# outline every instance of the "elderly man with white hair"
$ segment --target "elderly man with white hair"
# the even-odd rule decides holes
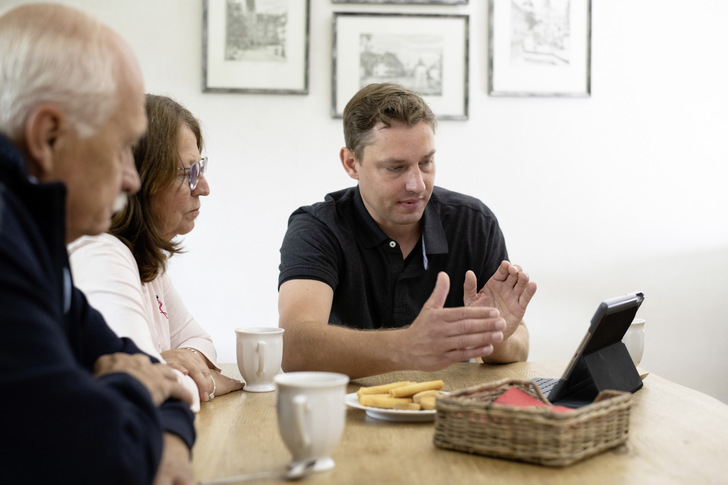
[[[195,438],[191,405],[193,397],[169,366],[154,362],[128,339],[119,339],[71,281],[66,244],[85,234],[98,234],[108,230],[117,199],[139,190],[139,178],[133,165],[132,148],[146,130],[144,87],[138,63],[128,46],[112,30],[76,10],[58,5],[33,4],[13,9],[0,16],[0,333],[0,400],[2,407],[0,457],[2,483],[143,484],[194,484],[189,452]]]

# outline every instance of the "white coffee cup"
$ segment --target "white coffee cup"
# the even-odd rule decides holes
[[[276,403],[279,428],[283,442],[292,454],[290,466],[316,459],[314,470],[321,471],[333,468],[335,464],[331,455],[339,442],[344,428],[346,415],[345,402],[346,388],[349,378],[343,374],[327,372],[293,372],[277,375],[274,380],[278,390]]]
[[[635,318],[623,337],[622,341],[625,345],[635,365],[638,366],[642,359],[644,348],[644,331],[645,319],[641,318]]]
[[[238,368],[246,383],[243,389],[250,392],[268,392],[276,390],[273,379],[281,370],[283,342],[282,337],[284,329],[275,327],[255,327],[251,328],[236,328],[236,351]]]

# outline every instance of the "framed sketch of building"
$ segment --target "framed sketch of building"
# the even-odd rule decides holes
[[[438,5],[468,4],[468,0],[332,0],[332,3],[364,4],[415,4]]]
[[[205,0],[203,24],[203,92],[214,92],[290,94],[308,94],[309,32],[309,0]]]
[[[361,88],[371,83],[396,82],[420,94],[440,119],[468,119],[468,39],[469,17],[465,15],[430,15],[334,12],[333,22],[332,117],[341,117],[346,103]]]
[[[581,97],[591,96],[590,68],[591,60],[591,0],[489,0],[489,94],[495,96],[558,96]]]

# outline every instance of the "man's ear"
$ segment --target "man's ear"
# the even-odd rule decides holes
[[[32,110],[26,121],[23,134],[24,144],[27,151],[27,162],[29,174],[40,180],[45,179],[54,169],[54,148],[66,122],[64,114],[54,103],[43,103]]]
[[[359,164],[356,159],[354,152],[347,147],[343,147],[340,151],[340,156],[341,162],[345,170],[352,179],[359,180]]]

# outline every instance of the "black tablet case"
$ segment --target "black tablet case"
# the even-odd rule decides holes
[[[610,299],[601,303],[592,319],[588,333],[584,338],[563,376],[550,392],[548,398],[552,403],[570,407],[578,407],[591,403],[600,391],[608,389],[629,392],[634,392],[642,388],[642,381],[622,339],[628,329],[644,299],[644,295],[638,291],[623,296]]]

